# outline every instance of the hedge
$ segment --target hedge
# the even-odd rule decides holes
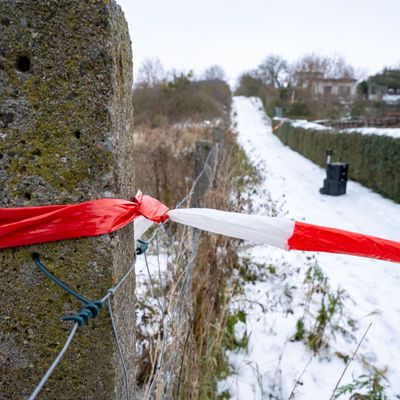
[[[359,133],[340,133],[336,131],[320,131],[294,127],[287,122],[274,132],[284,144],[321,166],[326,167],[326,150],[330,148],[334,150],[334,159],[340,161],[349,163],[349,177],[354,180],[389,198],[400,204],[400,140],[388,136],[366,135]]]

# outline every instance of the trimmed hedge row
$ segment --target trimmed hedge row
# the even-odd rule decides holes
[[[340,133],[336,131],[318,131],[294,127],[287,122],[274,132],[284,144],[321,166],[326,167],[326,149],[334,149],[334,159],[349,163],[349,177],[354,180],[389,198],[400,204],[400,140],[388,136],[364,135],[357,133]]]

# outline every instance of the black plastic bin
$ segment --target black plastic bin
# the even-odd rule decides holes
[[[321,195],[322,194],[336,196],[345,194],[348,176],[348,172],[349,164],[345,163],[327,163],[327,177],[328,178],[324,179],[323,186],[320,190]]]

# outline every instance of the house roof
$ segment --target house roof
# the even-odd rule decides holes
[[[344,76],[340,78],[325,78],[323,77],[323,73],[319,71],[298,71],[297,74],[300,77],[305,80],[310,79],[311,79],[322,82],[333,83],[353,83],[357,82],[357,79],[356,79],[349,77]]]
[[[324,82],[337,83],[353,83],[357,82],[357,79],[352,78],[348,77],[344,77],[340,78],[324,78],[320,80]]]

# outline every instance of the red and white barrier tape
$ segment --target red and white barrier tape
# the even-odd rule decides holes
[[[400,262],[400,243],[385,239],[353,232],[278,218],[266,217],[232,213],[209,209],[180,209],[168,211],[170,220],[204,230],[254,242],[261,243],[289,250],[297,250],[347,254],[396,262]]]
[[[18,208],[0,208],[0,248],[13,247],[80,237],[95,236],[110,233],[134,221],[136,241],[154,222],[161,223],[169,220],[207,231],[254,242],[270,245],[288,250],[316,251],[347,254],[396,262],[400,262],[400,243],[394,241],[347,231],[277,218],[227,212],[211,209],[181,209],[171,210],[159,201],[149,196],[143,196],[140,191],[133,202],[119,199],[100,199],[73,205],[58,205]]]
[[[99,199],[71,205],[56,205],[32,207],[10,208],[0,208],[0,248],[14,247],[82,237],[96,236],[113,232],[123,227],[141,216],[153,222],[160,223],[168,219],[167,213],[168,208],[157,200],[138,192],[133,202],[120,199]],[[146,226],[150,222],[145,222]]]

